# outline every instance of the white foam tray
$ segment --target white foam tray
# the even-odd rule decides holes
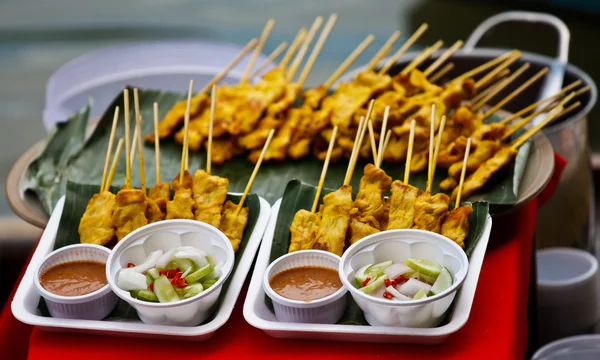
[[[451,318],[447,324],[433,328],[405,328],[399,327],[323,324],[302,324],[278,322],[274,315],[267,307],[265,303],[265,294],[262,287],[262,278],[268,265],[278,212],[281,203],[281,198],[274,205],[271,212],[271,218],[263,239],[249,287],[243,310],[244,317],[251,325],[264,331],[269,335],[278,338],[288,338],[367,342],[405,343],[414,344],[440,344],[465,325],[469,317],[483,261],[491,232],[492,220],[488,214],[482,235],[469,260],[469,269],[465,280],[454,301]]]
[[[162,325],[147,325],[138,320],[124,320],[120,321],[102,320],[98,321],[65,319],[55,318],[42,316],[38,310],[40,296],[35,290],[33,280],[35,268],[45,256],[53,250],[61,216],[64,204],[64,195],[58,202],[51,216],[47,226],[32,257],[31,261],[20,283],[11,305],[13,315],[21,322],[39,327],[44,330],[70,332],[157,338],[176,338],[182,340],[202,341],[211,337],[217,329],[224,325],[229,318],[252,264],[269,220],[270,206],[266,199],[260,198],[260,212],[255,227],[235,272],[231,276],[231,281],[216,315],[210,322],[194,327],[168,326]]]

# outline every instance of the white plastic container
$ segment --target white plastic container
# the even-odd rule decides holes
[[[208,339],[229,319],[252,264],[261,240],[269,220],[270,206],[266,200],[260,197],[260,208],[257,220],[253,231],[243,253],[237,259],[235,270],[232,274],[226,292],[222,297],[217,311],[211,319],[197,326],[185,326],[151,325],[136,320],[120,321],[116,319],[98,320],[79,320],[49,317],[41,315],[38,309],[40,297],[34,285],[34,277],[37,266],[54,247],[57,233],[64,205],[64,196],[58,202],[42,235],[18,288],[11,304],[11,310],[16,319],[24,323],[35,326],[46,331],[60,331],[101,335],[124,336],[171,339],[193,341],[203,341]]]
[[[113,293],[108,284],[97,290],[88,294],[77,296],[61,296],[48,291],[41,286],[40,279],[41,275],[50,268],[56,265],[74,261],[92,261],[106,263],[110,253],[110,250],[102,246],[90,244],[76,244],[61,248],[47,255],[44,259],[37,267],[34,278],[34,284],[37,291],[45,300],[48,310],[53,317],[69,319],[101,320],[113,311],[118,302],[117,296]]]
[[[189,80],[194,79],[196,91],[201,88],[224,68],[242,50],[243,45],[203,41],[182,41],[158,41],[118,46],[89,53],[72,60],[61,67],[50,78],[46,86],[46,98],[42,121],[47,130],[51,129],[56,123],[65,121],[75,112],[87,105],[92,98],[93,104],[89,118],[99,118],[114,99],[127,85],[145,89],[156,89],[181,92],[187,91]],[[223,83],[235,83],[239,81],[251,54],[250,52],[224,79]],[[255,63],[257,67],[267,58],[261,54]]]
[[[324,251],[318,250],[305,250],[291,253],[281,257],[272,263],[265,272],[263,283],[263,287],[265,292],[273,302],[275,315],[279,321],[293,323],[308,323],[333,324],[337,322],[342,316],[346,307],[346,297],[347,289],[343,286],[338,290],[332,294],[323,298],[310,301],[291,300],[280,295],[273,290],[270,285],[270,280],[276,275],[286,270],[298,267],[309,266],[315,266],[333,269],[337,272],[340,261],[340,257],[334,254]]]
[[[468,260],[463,250],[454,242],[439,234],[422,230],[405,229],[385,231],[368,236],[355,243],[344,252],[339,267],[340,278],[356,302],[363,311],[365,318],[371,326],[416,327],[423,328],[437,326],[443,319],[465,278],[468,270]],[[426,259],[431,260],[445,267],[452,273],[454,281],[450,288],[434,296],[410,301],[397,301],[373,296],[359,291],[356,286],[354,272],[366,265],[392,260],[396,263],[404,262],[407,258]]]
[[[161,221],[146,225],[134,231],[128,235],[117,244],[108,258],[106,269],[106,274],[109,286],[119,297],[135,308],[141,320],[147,324],[157,325],[196,326],[208,318],[211,314],[217,301],[223,285],[231,273],[235,259],[233,249],[229,240],[221,231],[210,225],[198,221],[177,219]],[[133,298],[128,291],[120,289],[117,284],[117,277],[120,270],[127,268],[128,263],[140,263],[150,253],[144,250],[145,246],[144,241],[151,237],[175,238],[166,243],[162,250],[166,251],[181,246],[190,246],[203,251],[213,257],[216,263],[222,262],[221,274],[216,283],[199,294],[190,298],[174,302],[160,303],[149,302]]]
[[[533,355],[532,360],[569,360],[573,359],[582,360],[595,360],[600,359],[600,334],[594,334],[592,335],[585,335],[569,337],[555,341],[541,348]]]
[[[279,338],[308,339],[338,341],[420,344],[437,344],[442,343],[466,324],[469,317],[492,226],[492,218],[488,215],[482,234],[469,259],[469,268],[463,284],[458,291],[451,309],[452,313],[447,323],[433,328],[417,328],[382,326],[372,326],[341,324],[325,324],[280,322],[266,305],[263,284],[264,273],[269,265],[270,256],[281,199],[273,205],[270,222],[264,236],[251,279],[243,311],[245,319],[254,327],[261,329],[271,336]]]

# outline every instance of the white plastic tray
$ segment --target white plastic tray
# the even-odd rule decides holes
[[[451,319],[447,324],[433,328],[408,328],[377,326],[310,324],[283,323],[277,321],[274,315],[265,304],[265,294],[262,288],[262,278],[268,265],[277,217],[281,203],[281,198],[274,205],[271,212],[271,218],[263,239],[249,287],[243,310],[245,319],[254,327],[261,329],[271,336],[279,338],[320,339],[360,342],[378,342],[424,344],[440,344],[465,325],[469,317],[481,268],[491,232],[492,220],[488,214],[482,235],[469,260],[469,269],[465,280],[454,301]]]
[[[103,320],[99,321],[63,319],[41,316],[38,310],[40,298],[34,287],[33,278],[35,268],[54,247],[57,232],[64,205],[64,195],[58,202],[18,288],[11,305],[13,315],[20,321],[24,323],[37,326],[43,330],[112,335],[119,335],[155,338],[176,338],[182,340],[202,341],[211,337],[229,318],[251,266],[269,220],[270,206],[266,200],[260,198],[260,212],[254,230],[235,271],[231,276],[231,281],[216,315],[210,322],[194,327],[188,327],[153,325],[147,325],[138,320],[129,320],[117,321]]]

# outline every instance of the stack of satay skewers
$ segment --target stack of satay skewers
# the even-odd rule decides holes
[[[378,149],[371,132],[371,148],[374,154],[374,164],[366,165],[354,202],[350,182],[357,157],[357,149],[361,147],[363,137],[371,122],[370,115],[374,107],[372,100],[366,117],[360,121],[359,129],[343,186],[325,196],[320,211],[316,211],[319,198],[338,128],[334,128],[314,203],[311,212],[301,209],[295,215],[290,227],[291,237],[289,252],[308,249],[320,249],[341,255],[344,249],[368,235],[384,230],[403,229],[418,229],[440,233],[463,247],[470,231],[470,219],[473,209],[470,203],[461,204],[461,198],[479,184],[475,181],[486,174],[489,176],[510,162],[519,148],[537,132],[564,111],[564,106],[575,94],[571,94],[555,106],[540,122],[510,144],[503,147],[470,176],[466,177],[472,142],[471,138],[467,139],[457,190],[453,193],[454,207],[450,209],[451,198],[443,193],[431,194],[432,184],[446,123],[445,115],[439,122],[439,130],[435,136],[434,123],[435,109],[431,109],[428,157],[428,179],[425,192],[409,184],[411,158],[414,146],[416,120],[412,120],[410,125],[408,151],[404,179],[393,181],[380,167],[383,153],[389,140],[389,134],[386,130],[389,108],[384,109],[383,125]],[[383,195],[391,189],[391,195],[387,200]]]
[[[187,219],[201,221],[220,229],[229,239],[235,252],[239,248],[248,220],[249,208],[243,207],[275,131],[270,132],[261,154],[239,203],[236,204],[226,199],[229,183],[227,179],[211,174],[211,164],[210,157],[212,138],[214,111],[217,100],[216,88],[213,84],[211,100],[211,118],[208,124],[208,157],[206,170],[197,170],[192,177],[187,168],[188,160],[188,139],[184,138],[180,170],[171,183],[160,182],[160,138],[158,122],[158,104],[154,102],[154,113],[156,165],[156,185],[146,193],[146,184],[141,133],[141,118],[139,108],[138,91],[134,89],[135,114],[137,135],[133,138],[137,143],[140,168],[141,189],[133,188],[131,184],[131,165],[133,157],[130,156],[129,95],[128,89],[124,89],[125,133],[125,141],[120,138],[109,172],[107,171],[119,115],[119,107],[116,108],[109,141],[105,165],[99,193],[91,198],[80,221],[79,230],[81,243],[109,244],[114,238],[119,241],[136,229],[150,223],[166,219]],[[115,195],[110,192],[110,188],[123,143],[126,149],[126,178],[124,186]],[[184,128],[189,126],[190,111],[192,104],[193,81],[190,82],[186,109],[184,115]],[[175,194],[171,198],[171,189]]]

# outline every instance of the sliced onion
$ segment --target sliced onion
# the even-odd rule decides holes
[[[175,258],[175,253],[179,250],[176,248],[174,248],[169,250],[161,256],[158,260],[156,264],[156,266],[162,269],[165,269],[167,265],[170,262]]]
[[[400,293],[411,298],[414,297],[419,290],[423,290],[426,294],[430,292],[431,286],[414,278],[412,278],[403,284],[398,286],[397,289]]]
[[[413,270],[409,267],[402,263],[396,263],[391,265],[383,270],[384,274],[389,278],[387,279],[395,279],[399,276],[403,275]]]
[[[162,255],[163,255],[163,251],[161,250],[156,250],[149,255],[143,263],[136,266],[135,267],[127,268],[128,271],[136,272],[141,274],[142,273],[152,268],[156,267],[157,262]]]
[[[119,272],[117,282],[117,286],[123,290],[127,291],[136,290],[145,290],[147,287],[146,276],[138,272],[131,271],[130,269],[123,269]]]
[[[397,291],[394,287],[390,285],[386,289],[388,292],[392,294],[395,298],[399,300],[404,301],[412,300],[411,298],[404,295]]]

